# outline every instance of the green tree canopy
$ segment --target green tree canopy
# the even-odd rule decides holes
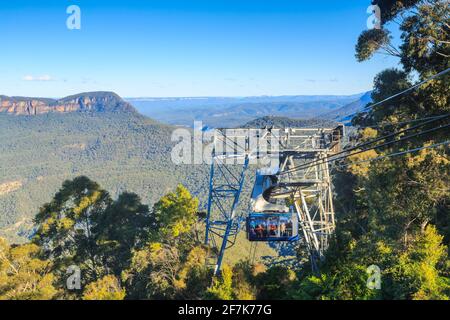
[[[83,296],[83,300],[123,300],[126,294],[124,289],[122,289],[120,283],[118,279],[112,275],[108,275],[96,281],[89,284],[84,291]]]
[[[34,244],[29,244],[9,246],[5,239],[0,238],[0,300],[4,299],[13,300],[48,300],[54,298],[57,294],[57,290],[54,286],[55,278],[51,271],[52,264],[51,261],[39,259],[39,247]]]
[[[141,248],[137,248],[133,252],[131,267],[125,271],[122,276],[126,284],[128,296],[134,299],[139,298],[152,299],[156,298],[163,299],[181,298],[186,299],[197,299],[201,298],[210,282],[211,272],[206,266],[209,253],[209,249],[203,246],[197,237],[195,226],[200,218],[197,213],[198,207],[198,199],[194,198],[185,187],[179,185],[174,192],[170,192],[161,198],[153,207],[151,221],[150,240]]]
[[[83,286],[101,279],[105,276],[112,274],[119,278],[124,269],[131,263],[132,251],[138,249],[144,245],[149,237],[150,214],[147,206],[141,204],[140,199],[136,194],[123,193],[115,201],[111,199],[110,195],[97,184],[86,177],[78,177],[73,180],[64,182],[63,186],[51,202],[44,205],[34,220],[38,228],[32,241],[41,247],[43,256],[54,261],[54,270],[60,280],[60,286],[64,288],[66,270],[70,265],[75,265],[81,268]]]

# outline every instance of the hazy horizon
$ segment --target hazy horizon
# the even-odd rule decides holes
[[[219,96],[221,95],[213,96],[124,96],[118,95],[125,100],[150,99],[156,99],[154,100],[163,99],[218,99],[234,99],[257,98],[271,98],[294,97],[350,97],[354,96],[363,95],[373,90],[368,90],[364,91],[350,94],[332,94],[334,93],[326,94],[301,94],[279,95],[239,95]],[[39,96],[17,95],[12,95],[5,93],[0,93],[0,96],[12,97],[16,97],[50,99],[59,99],[74,95],[70,94],[62,96]],[[76,92],[75,94],[92,93],[95,92],[102,92],[105,90],[91,90],[93,91]],[[116,93],[116,92],[108,90],[104,92],[109,92]]]

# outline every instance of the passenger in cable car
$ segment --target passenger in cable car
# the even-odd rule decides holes
[[[264,232],[265,230],[261,224],[258,224],[256,228],[255,227],[256,234],[258,238],[263,238],[264,236]]]
[[[269,234],[268,226],[266,224],[264,225],[265,227],[263,230],[263,238],[267,238]]]
[[[269,218],[269,236],[273,237],[277,237],[278,225],[277,226],[278,219],[276,218]]]
[[[273,224],[272,223],[269,227],[269,236],[274,237],[278,236],[277,235],[277,226]]]
[[[257,235],[255,230],[255,226],[254,225],[250,227],[250,230],[249,234],[250,238],[256,238]]]
[[[286,224],[286,236],[290,236],[289,237],[293,235],[293,223],[292,221],[288,221]]]
[[[288,236],[288,234],[286,230],[286,225],[283,221],[280,225],[280,232],[282,237],[284,237]]]

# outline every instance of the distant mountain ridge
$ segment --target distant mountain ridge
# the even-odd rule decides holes
[[[125,99],[131,103],[143,114],[157,120],[168,124],[192,127],[195,121],[202,121],[204,126],[212,128],[236,127],[255,119],[269,116],[280,117],[309,119],[316,118],[335,120],[341,121],[333,112],[340,110],[345,114],[346,108],[357,109],[362,105],[361,99],[368,93],[364,92],[359,94],[344,96],[323,95],[319,96],[271,96],[249,97],[237,97],[233,98],[227,97],[167,98],[131,98]]]
[[[366,105],[372,102],[371,96],[372,92],[370,91],[362,95],[359,99],[344,106],[338,109],[322,114],[318,116],[320,118],[343,122],[349,121],[355,114],[362,111]]]
[[[35,115],[49,113],[90,112],[102,112],[125,113],[137,113],[134,107],[129,103],[125,101],[119,96],[112,92],[107,92],[101,91],[99,92],[87,92],[74,95],[59,99],[24,97],[11,97],[0,95],[0,113],[19,115]]]

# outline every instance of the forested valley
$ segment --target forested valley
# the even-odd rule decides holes
[[[413,127],[419,119],[436,119],[414,132],[415,136],[345,158],[343,166],[332,169],[337,226],[334,238],[318,271],[313,273],[301,246],[296,247],[299,264],[290,265],[265,263],[244,258],[226,261],[219,276],[213,277],[210,262],[212,249],[203,245],[204,215],[195,191],[181,184],[174,190],[159,189],[153,206],[146,205],[137,194],[123,190],[109,190],[96,182],[98,174],[65,180],[50,201],[45,201],[33,219],[29,241],[16,245],[0,239],[0,299],[77,299],[94,300],[151,299],[297,299],[320,300],[413,299],[448,300],[450,296],[450,173],[448,115],[450,111],[450,74],[444,74],[386,102],[384,100],[450,68],[450,9],[446,0],[408,0],[396,1],[380,0],[383,28],[364,31],[356,42],[356,59],[362,62],[379,53],[397,56],[399,68],[382,70],[374,80],[371,105],[353,118],[352,125],[358,129],[349,147],[387,136],[393,132]],[[382,274],[380,288],[367,287],[367,267],[376,265]],[[401,36],[396,40],[388,30],[393,23],[400,26]],[[94,140],[87,150],[95,157],[97,153]],[[79,287],[74,276],[78,267],[81,275]],[[132,145],[135,141],[124,141],[121,145]],[[154,186],[163,179],[158,174]],[[385,138],[380,143],[391,141],[395,138]],[[161,167],[169,162],[161,158]],[[103,176],[111,169],[104,167]]]

